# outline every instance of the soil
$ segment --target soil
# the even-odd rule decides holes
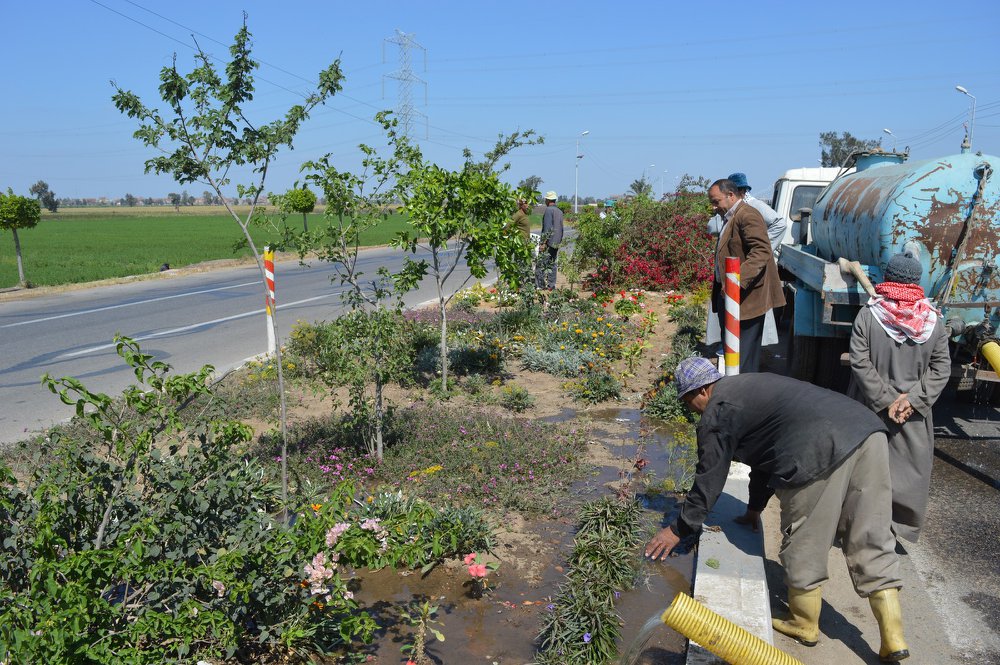
[[[474,588],[460,560],[440,566],[425,575],[409,570],[355,571],[350,583],[360,604],[372,613],[381,627],[374,644],[364,652],[371,663],[402,663],[407,660],[400,648],[413,642],[413,627],[398,620],[397,608],[406,603],[427,600],[438,607],[436,628],[447,638],[439,643],[428,633],[427,653],[434,663],[475,663],[523,665],[534,661],[543,612],[557,594],[572,545],[574,527],[573,518],[531,519],[509,512],[499,522],[492,559],[500,563],[499,570],[491,574],[485,591]],[[611,493],[632,470],[640,442],[651,473],[661,476],[669,462],[670,428],[640,416],[641,395],[661,376],[660,363],[675,329],[668,319],[666,294],[647,293],[646,305],[659,316],[657,328],[618,401],[591,406],[573,400],[562,387],[566,379],[520,369],[517,363],[510,363],[505,381],[526,388],[536,401],[521,417],[557,422],[588,432],[586,456],[592,472],[574,487],[574,500],[595,498]],[[637,650],[629,645],[655,617],[659,616],[678,591],[690,592],[692,557],[689,552],[663,563],[642,562],[640,579],[634,590],[623,592],[616,607],[622,619],[620,653]],[[633,662],[643,665],[684,663],[685,639],[660,623]],[[288,409],[290,423],[331,414],[335,401],[346,404],[345,395],[321,396],[309,393],[297,395]],[[632,487],[647,509],[651,532],[673,509],[677,499],[671,495],[645,494],[643,471],[632,473]],[[432,399],[425,390],[392,387],[386,397],[398,407]],[[448,404],[464,409],[484,408],[460,392]]]

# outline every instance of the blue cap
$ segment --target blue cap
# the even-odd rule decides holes
[[[608,207],[613,207],[615,203],[613,199],[607,199],[605,202],[605,206]]]
[[[752,189],[748,182],[745,174],[740,172],[736,172],[729,175],[728,180],[732,181],[738,188],[742,188],[748,190],[748,191]]]
[[[699,357],[692,357],[681,361],[675,371],[675,382],[677,395],[681,397],[704,386],[714,383],[722,378],[714,363],[707,359]]]

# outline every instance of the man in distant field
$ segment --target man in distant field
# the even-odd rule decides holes
[[[542,240],[536,267],[536,288],[551,290],[556,287],[557,269],[556,261],[559,247],[563,239],[563,229],[564,215],[556,204],[558,197],[556,191],[548,191],[545,196],[545,211],[543,215],[541,234]]]
[[[861,597],[867,597],[881,633],[880,661],[895,662],[910,656],[903,634],[899,597],[899,561],[890,524],[892,496],[885,423],[865,406],[841,394],[790,378],[768,373],[754,373],[723,377],[706,358],[687,358],[675,370],[676,392],[690,409],[701,415],[697,430],[697,464],[694,485],[687,494],[675,523],[657,532],[644,549],[646,557],[665,559],[682,538],[698,533],[723,490],[732,460],[747,464],[751,470],[747,513],[742,520],[754,525],[771,495],[776,495],[780,503],[782,544],[778,555],[785,572],[790,619],[773,619],[774,629],[811,647],[818,643],[823,584],[828,580],[828,551],[836,540],[840,541],[855,590]]]
[[[719,319],[720,330],[725,330],[725,304],[724,300],[725,260],[728,256],[740,259],[740,373],[758,372],[764,325],[767,312],[785,304],[782,286],[772,252],[763,217],[755,208],[745,202],[736,184],[726,178],[712,183],[708,193],[711,204],[724,223],[719,236],[715,258],[715,276],[712,293],[712,305]]]

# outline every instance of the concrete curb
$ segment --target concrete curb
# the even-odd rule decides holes
[[[694,573],[693,597],[704,606],[773,645],[769,596],[764,565],[763,527],[757,532],[732,521],[745,513],[748,497],[749,467],[737,462],[733,462],[723,491],[706,521],[706,528],[700,537]],[[694,642],[689,642],[686,664],[692,665],[709,665],[724,664],[722,660]]]

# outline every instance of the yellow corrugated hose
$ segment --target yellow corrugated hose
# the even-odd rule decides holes
[[[997,374],[1000,374],[1000,345],[995,340],[984,343],[980,349],[981,354],[985,357],[993,369]]]
[[[708,609],[684,593],[678,593],[670,606],[660,618],[664,623],[683,635],[732,665],[803,665],[800,661],[788,655],[735,624]]]

